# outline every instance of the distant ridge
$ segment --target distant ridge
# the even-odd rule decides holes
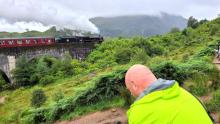
[[[96,25],[99,28],[101,35],[106,36],[112,37],[123,36],[127,37],[136,36],[149,36],[159,34],[163,34],[170,31],[173,27],[177,27],[181,29],[185,28],[188,20],[180,16],[168,14],[166,13],[161,13],[161,15],[160,16],[146,15],[131,15],[125,16],[105,17],[99,17],[91,18],[90,21]]]

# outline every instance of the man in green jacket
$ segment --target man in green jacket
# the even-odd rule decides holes
[[[126,74],[125,79],[126,86],[133,96],[137,98],[135,102],[131,106],[127,113],[128,117],[129,124],[211,124],[213,123],[203,106],[195,97],[185,90],[179,86],[177,82],[173,80],[157,79],[154,74],[150,70],[150,69],[143,65],[134,65],[128,70]]]

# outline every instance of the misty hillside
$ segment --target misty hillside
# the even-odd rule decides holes
[[[161,13],[161,16],[138,15],[128,16],[107,17],[99,17],[91,18],[90,21],[96,25],[99,28],[101,35],[106,36],[114,37],[119,36],[125,36],[130,37],[138,35],[141,36],[149,36],[159,34],[163,34],[170,31],[172,27],[177,27],[181,29],[185,28],[186,27],[187,19],[184,18],[180,16],[165,14],[167,13]]]
[[[30,31],[28,30],[25,32],[20,33],[16,32],[0,32],[0,38],[4,38],[19,37],[49,37],[47,36],[51,37],[68,36],[84,36],[97,35],[97,34],[89,32],[90,31],[78,30],[68,29],[64,28],[64,29],[57,30],[55,26],[52,27],[47,30],[43,32],[37,31]]]

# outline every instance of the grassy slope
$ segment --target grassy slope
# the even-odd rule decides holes
[[[97,71],[95,75],[87,74],[78,75],[68,79],[61,79],[52,84],[43,87],[38,85],[33,87],[27,88],[21,88],[14,91],[5,91],[0,93],[0,97],[6,97],[6,100],[4,104],[0,105],[0,123],[3,123],[18,122],[19,117],[18,116],[20,112],[25,110],[31,108],[30,105],[31,94],[34,89],[41,88],[44,90],[48,99],[45,105],[44,104],[45,107],[49,105],[54,104],[52,97],[54,93],[60,90],[64,93],[65,97],[72,96],[73,96],[87,88],[91,85],[92,85],[90,81],[92,79],[103,74],[110,72],[115,69],[109,68],[108,68]],[[197,33],[196,37],[192,36],[191,40],[197,40],[201,37],[204,38],[201,42],[195,43],[186,47],[181,45],[179,49],[168,50],[168,54],[164,56],[156,57],[152,58],[148,63],[148,64],[152,63],[157,62],[158,58],[160,60],[174,60],[183,61],[183,59],[186,54],[190,57],[191,57],[201,50],[203,49],[214,40],[218,39],[219,38],[218,34],[213,37],[210,38],[209,34],[204,33],[207,28],[205,24],[204,26],[200,27],[195,31],[198,32],[196,33],[201,32],[206,36],[200,36]],[[80,115],[86,112],[89,112],[94,111],[100,109],[106,108],[113,105],[117,106],[121,106],[123,101],[119,100],[117,98],[111,102],[107,101],[105,101],[101,103],[96,103],[99,104],[104,105],[108,104],[102,108],[98,108],[97,105],[82,107],[79,111],[79,108],[73,113],[66,117],[63,118],[67,119]],[[179,34],[170,34],[173,35],[181,35]],[[152,37],[154,39],[158,37]],[[114,67],[117,68],[121,68],[119,67]]]
[[[14,91],[5,91],[0,93],[0,97],[6,97],[6,100],[4,104],[0,104],[0,123],[7,123],[17,121],[17,122],[20,120],[17,120],[20,112],[33,108],[30,106],[31,102],[31,95],[34,89],[39,89],[39,88],[44,90],[47,97],[47,100],[43,107],[54,104],[55,102],[53,99],[53,94],[61,90],[64,95],[64,97],[76,96],[78,93],[82,92],[92,86],[94,83],[89,80],[91,80],[102,75],[108,74],[108,72],[110,72],[115,69],[113,68],[107,68],[102,70],[97,70],[94,75],[94,73],[90,74],[83,74],[75,76],[71,78],[58,80],[55,82],[46,86],[43,86],[37,85],[33,87],[27,88],[20,88]],[[70,114],[70,118],[69,116],[63,118],[69,118],[69,120],[72,116],[76,117],[83,114],[84,113],[91,112],[97,110],[102,110],[102,109],[111,107],[116,106],[121,106],[123,105],[123,101],[118,98],[116,98],[112,101],[104,101],[102,102],[89,107],[87,106],[81,108],[77,108],[75,112]],[[100,105],[100,103],[102,107],[96,107]]]

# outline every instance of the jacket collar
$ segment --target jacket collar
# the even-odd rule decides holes
[[[154,82],[140,94],[135,101],[138,101],[139,100],[150,93],[154,91],[166,89],[174,85],[175,84],[175,80],[166,80],[159,78],[158,80]]]

